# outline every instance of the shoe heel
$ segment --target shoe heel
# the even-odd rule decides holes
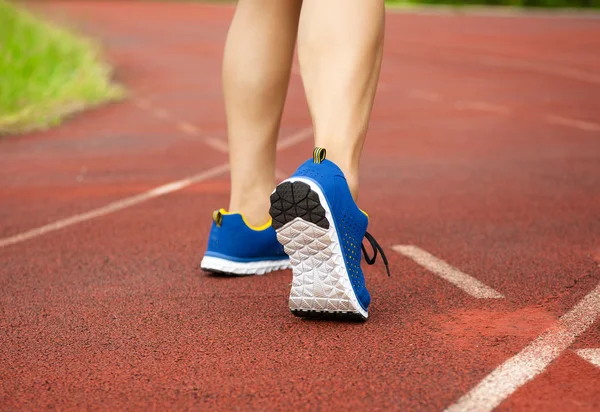
[[[300,317],[366,320],[368,315],[360,306],[348,277],[335,226],[323,196],[318,186],[311,182],[296,180],[287,180],[277,186],[270,199],[271,203],[270,214],[273,220],[272,224],[277,233],[277,237],[289,256],[293,272],[293,278],[289,301],[289,307],[293,314]]]

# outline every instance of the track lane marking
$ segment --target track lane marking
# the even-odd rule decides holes
[[[461,100],[451,102],[451,106],[457,110],[471,110],[487,112],[499,115],[508,115],[512,113],[511,107],[481,101]],[[546,114],[542,117],[546,122],[551,124],[574,128],[590,132],[600,132],[600,124],[595,122],[587,121],[551,114]],[[414,99],[432,102],[440,102],[444,100],[444,96],[434,92],[414,89],[409,92],[409,96]]]
[[[410,46],[415,46],[421,50],[425,47],[438,51],[434,57],[448,59],[454,62],[458,61],[471,63],[489,67],[496,67],[518,69],[531,72],[560,77],[598,85],[600,84],[600,75],[593,74],[592,72],[568,66],[561,63],[549,62],[521,59],[517,57],[506,57],[495,55],[485,54],[485,50],[469,49],[462,48],[458,49],[456,45],[446,45],[444,49],[440,49],[439,43],[432,43],[420,40],[412,39],[402,39],[404,44]],[[412,57],[418,57],[424,55],[416,53],[412,50],[405,48],[401,52],[395,51],[393,54],[397,55],[402,54]],[[428,57],[432,53],[427,53]]]
[[[505,67],[516,69],[522,69],[543,74],[557,76],[594,84],[600,84],[600,76],[575,68],[550,63],[545,64],[514,58],[510,58],[480,55],[475,61],[476,61],[483,65],[498,67]]]
[[[591,132],[600,132],[600,124],[595,123],[556,115],[548,114],[545,118],[546,121],[553,124],[575,128]]]
[[[578,349],[573,351],[582,358],[595,366],[599,367],[600,369],[600,348],[592,348],[588,349]]]
[[[179,130],[187,134],[194,135],[196,135],[200,133],[199,129],[197,127],[190,123],[183,121],[179,121],[176,125]]]
[[[159,119],[164,120],[168,120],[170,119],[170,115],[168,111],[164,109],[160,108],[155,108],[153,111],[153,115]]]
[[[159,186],[142,193],[121,199],[90,211],[70,216],[42,226],[33,229],[0,239],[0,248],[18,243],[86,221],[113,213],[144,202],[154,198],[178,191],[188,186],[217,176],[229,170],[229,161],[222,164],[185,178]],[[281,140],[278,150],[284,150],[301,142],[312,135],[312,128],[307,129],[303,129]],[[283,172],[277,171],[281,176]]]
[[[143,98],[139,98],[134,101],[134,103],[137,107],[148,112],[158,119],[166,122],[173,123],[176,129],[188,136],[194,137],[203,142],[208,146],[222,153],[228,153],[228,142],[214,136],[204,135],[202,130],[193,124],[185,121],[179,121],[173,118],[166,109],[154,106],[149,100]]]
[[[429,91],[420,90],[418,89],[414,89],[409,92],[409,94],[412,98],[433,102],[439,102],[443,100],[443,96],[441,94]]]
[[[289,175],[282,171],[278,169],[275,169],[275,176],[278,181],[282,181],[288,178],[289,176]]]
[[[139,194],[122,199],[84,213],[74,215],[34,229],[12,236],[0,239],[0,247],[4,247],[10,245],[21,242],[89,220],[109,214],[138,204],[157,197],[165,195],[172,192],[180,190],[190,185],[219,175],[229,170],[229,163],[224,163],[200,173],[188,177],[183,179],[165,184]]]
[[[468,294],[476,298],[501,299],[505,297],[503,295],[471,276],[453,267],[444,261],[438,258],[414,245],[396,245],[391,248],[397,252],[411,259],[417,263],[440,277],[456,286]]]
[[[204,143],[216,150],[222,153],[227,153],[229,152],[228,143],[219,138],[211,136],[207,136],[202,139]]]
[[[313,131],[312,127],[308,127],[300,130],[290,135],[285,139],[278,142],[277,146],[277,150],[284,150],[293,146],[305,140],[313,135]]]
[[[461,110],[469,110],[482,111],[496,114],[505,115],[510,113],[510,108],[504,106],[485,102],[477,101],[455,101],[454,104],[454,108]]]
[[[456,100],[451,103],[453,108],[459,110],[471,110],[488,112],[501,115],[505,115],[510,113],[511,109],[507,106],[480,101],[464,100]],[[413,89],[409,91],[409,96],[415,99],[432,102],[440,102],[444,100],[444,96],[435,92],[417,89]]]
[[[293,74],[299,77],[301,77],[301,70],[299,64],[298,64],[295,62],[294,62],[291,67],[291,74]]]
[[[551,327],[525,348],[499,366],[470,391],[462,397],[454,404],[444,411],[448,412],[471,411],[483,412],[491,411],[499,405],[520,387],[544,371],[547,366],[557,358],[574,342],[577,337],[591,326],[600,316],[600,283],[595,288],[564,315]]]

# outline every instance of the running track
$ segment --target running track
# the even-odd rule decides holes
[[[225,126],[220,87],[220,59],[232,7],[163,3],[63,2],[44,5],[54,15],[103,40],[119,77],[134,93],[128,101],[81,114],[58,129],[0,140],[0,410],[80,409],[107,410],[225,409],[256,410],[491,410],[591,411],[600,409],[600,353],[600,320],[600,20],[589,18],[505,17],[388,14],[384,67],[362,168],[361,206],[372,215],[370,230],[385,247],[393,274],[388,279],[381,264],[365,270],[374,301],[366,324],[305,321],[291,316],[286,305],[291,273],[282,272],[260,277],[230,279],[208,276],[198,269],[213,209],[226,205],[228,188]],[[293,77],[284,118],[278,167],[281,179],[311,154],[310,121],[298,75]],[[477,283],[492,295],[474,297]]]

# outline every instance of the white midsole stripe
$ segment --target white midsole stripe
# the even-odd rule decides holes
[[[204,256],[201,263],[201,268],[207,270],[213,270],[227,273],[231,273],[243,275],[262,274],[273,271],[286,269],[290,268],[289,259],[256,261],[252,262],[238,262],[211,256]]]

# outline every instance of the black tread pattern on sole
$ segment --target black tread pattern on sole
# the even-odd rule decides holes
[[[272,225],[276,230],[298,217],[303,219],[325,229],[329,229],[329,222],[326,217],[326,212],[320,202],[319,195],[306,183],[298,181],[294,182],[284,182],[277,186],[275,191],[270,198],[271,206],[269,212],[273,220]]]
[[[212,275],[216,277],[245,277],[249,275],[244,275],[231,272],[222,271],[217,269],[205,268],[201,268],[201,270],[208,274]]]
[[[364,322],[368,319],[364,317],[360,313],[354,312],[345,312],[341,311],[337,312],[332,312],[312,310],[307,310],[291,309],[291,311],[294,315],[298,317],[314,319],[331,320],[340,320],[355,321]]]

